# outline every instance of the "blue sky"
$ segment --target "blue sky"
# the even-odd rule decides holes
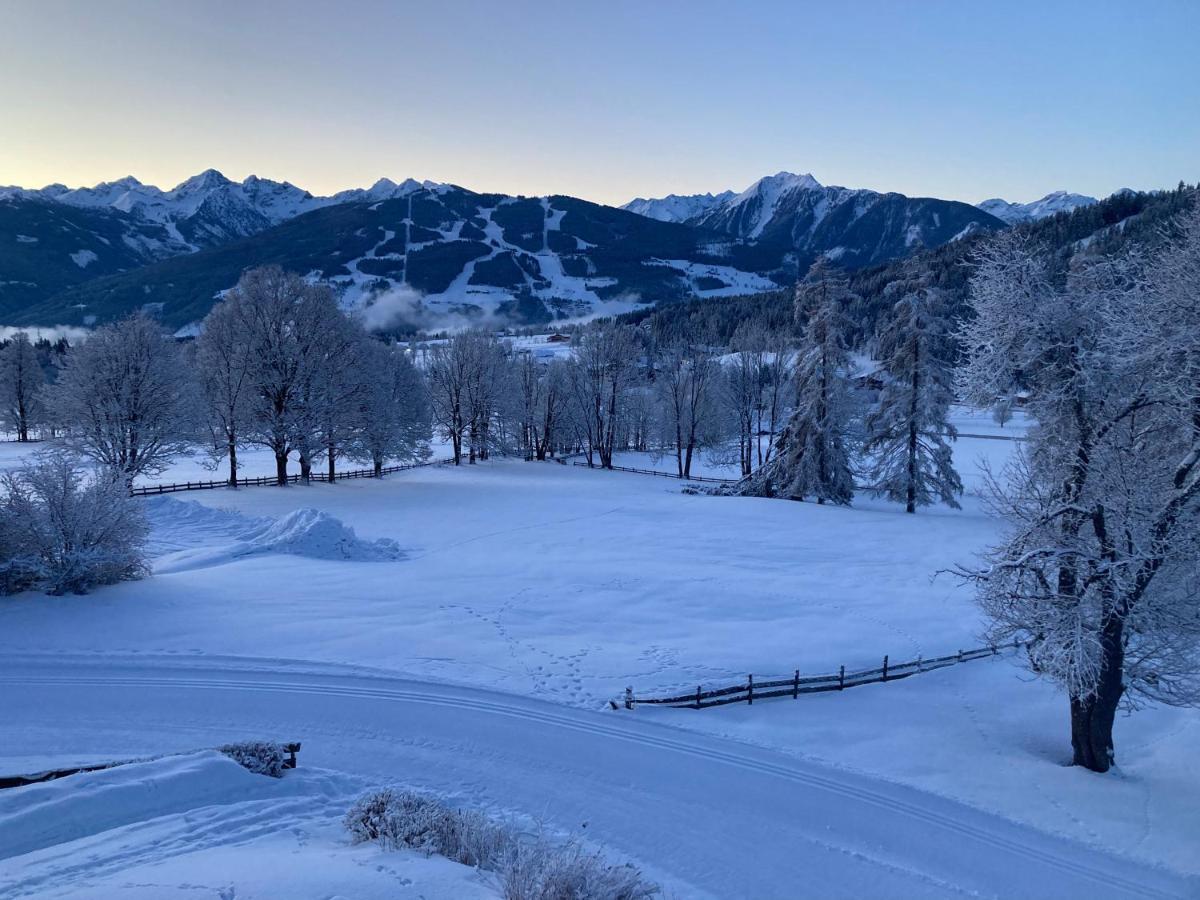
[[[1145,190],[1200,179],[1200,0],[985,2],[571,2],[242,2],[6,0],[0,4],[0,184],[89,184],[130,174],[165,187],[210,166],[238,179],[250,174],[287,180],[319,193],[411,176],[512,193],[565,193],[614,204],[637,196],[742,189],[759,176],[782,170],[813,173],[821,182],[975,201],[994,196],[1027,201],[1059,188],[1102,196],[1124,186]]]

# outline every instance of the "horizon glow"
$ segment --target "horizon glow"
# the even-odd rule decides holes
[[[739,190],[775,171],[810,172],[822,183],[976,202],[995,196],[1024,203],[1059,189],[1102,197],[1122,188],[1157,189],[1200,178],[1200,79],[1200,4],[1183,0],[984,4],[863,2],[848,10],[846,4],[764,2],[737,7],[707,2],[574,4],[453,2],[437,4],[282,2],[155,3],[143,0],[16,2],[0,6],[0,110],[0,184],[88,186],[130,175],[164,190],[209,167],[239,181],[251,174],[292,183],[321,196],[386,178],[445,181],[479,191],[534,195],[558,193],[616,205],[637,197]]]

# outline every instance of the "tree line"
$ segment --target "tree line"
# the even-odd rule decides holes
[[[955,570],[974,586],[993,643],[1021,642],[1030,670],[1061,685],[1069,699],[1074,762],[1101,772],[1112,766],[1115,711],[1150,701],[1187,706],[1200,702],[1200,322],[1200,206],[1160,222],[1155,239],[1103,254],[1082,253],[1069,264],[1032,229],[1011,229],[973,247],[966,305],[918,263],[897,267],[881,294],[886,301],[869,338],[858,343],[873,368],[852,359],[853,311],[863,304],[852,279],[820,263],[795,287],[787,329],[777,317],[745,319],[721,345],[685,322],[665,330],[617,319],[574,328],[568,351],[547,362],[493,333],[475,329],[407,348],[379,342],[339,311],[328,289],[272,267],[250,271],[211,313],[194,345],[180,345],[142,316],[105,327],[67,353],[52,385],[20,335],[0,353],[0,397],[6,425],[25,437],[40,423],[107,474],[93,478],[94,494],[71,500],[89,529],[137,536],[137,525],[111,521],[122,491],[139,475],[158,472],[198,437],[236,480],[238,448],[253,444],[271,449],[281,485],[294,455],[304,476],[323,458],[332,478],[337,459],[420,458],[434,433],[448,442],[459,465],[510,453],[532,460],[579,452],[593,465],[611,468],[622,449],[672,454],[678,474],[687,478],[702,452],[736,464],[744,478],[717,491],[846,505],[863,489],[903,504],[909,514],[932,502],[956,506],[964,488],[951,462],[953,400],[992,410],[1003,425],[1019,397],[1034,425],[1006,470],[991,473],[988,500],[1007,530],[978,566]],[[0,548],[40,540],[49,548],[26,553],[54,570],[54,587],[75,584],[62,546],[86,546],[77,535],[41,538],[72,518],[48,514],[83,483],[74,463],[60,461],[6,477]],[[136,572],[137,559],[119,554],[105,559],[107,578]],[[29,579],[11,565],[0,571],[0,590]]]

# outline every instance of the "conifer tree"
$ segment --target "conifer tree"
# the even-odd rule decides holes
[[[952,464],[952,452],[948,441],[956,439],[956,429],[946,420],[952,398],[952,371],[948,360],[950,348],[945,325],[945,305],[940,290],[921,286],[905,293],[893,307],[878,336],[878,352],[888,375],[877,402],[866,417],[865,451],[871,456],[872,491],[904,504],[908,513],[937,501],[958,509],[957,497],[963,492],[961,481]]]
[[[847,506],[853,498],[854,484],[851,463],[853,406],[846,373],[849,363],[845,341],[848,325],[843,309],[856,299],[844,280],[820,263],[796,289],[796,318],[806,322],[803,340],[797,354],[794,377],[796,392],[794,406],[789,420],[777,439],[775,457],[740,485],[740,493],[764,496],[783,496],[798,500],[813,497],[821,504],[828,502]]]

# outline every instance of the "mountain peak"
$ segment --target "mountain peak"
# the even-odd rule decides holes
[[[208,190],[234,184],[220,172],[211,167],[187,179],[174,188],[174,193],[202,190]]]
[[[993,198],[980,202],[976,207],[1010,224],[1034,221],[1063,212],[1067,212],[1097,203],[1097,198],[1061,190],[1056,190],[1037,200],[1027,203],[1013,203],[1000,198]]]

